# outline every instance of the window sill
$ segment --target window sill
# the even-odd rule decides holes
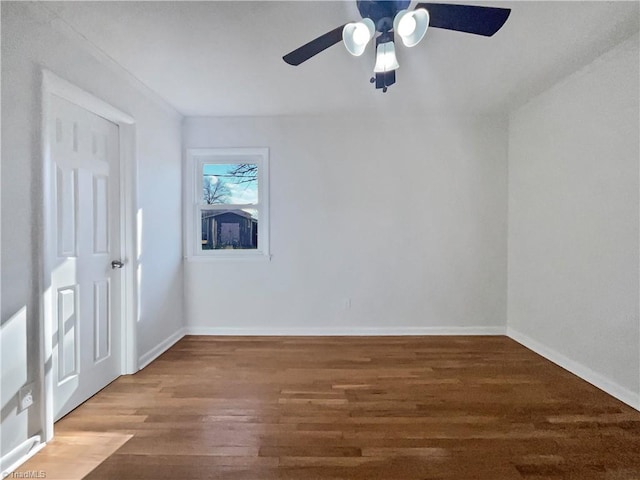
[[[244,252],[240,253],[234,253],[226,252],[223,254],[189,255],[184,257],[187,262],[192,263],[203,263],[237,261],[271,261],[272,255],[260,252],[252,253],[248,253]]]

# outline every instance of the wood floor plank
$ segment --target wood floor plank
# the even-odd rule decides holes
[[[47,470],[50,478],[105,480],[221,479],[282,480],[427,480],[640,480],[640,413],[505,337],[208,337],[187,336],[138,374],[120,378],[56,424],[57,439],[24,465],[20,472]],[[106,450],[89,452],[86,439],[104,435]]]

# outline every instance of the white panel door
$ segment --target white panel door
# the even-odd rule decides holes
[[[120,248],[119,134],[118,126],[92,113],[52,94],[49,139],[52,168],[53,196],[56,204],[51,222],[55,233],[54,245],[48,245],[52,260],[51,286],[53,310],[52,362],[54,385],[54,418],[58,420],[119,376],[121,371],[120,318],[121,270],[112,266],[112,260],[119,260]]]

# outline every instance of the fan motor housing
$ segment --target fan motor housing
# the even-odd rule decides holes
[[[377,32],[385,32],[393,29],[393,19],[398,11],[409,8],[410,0],[357,0],[357,7],[360,13],[363,18],[369,18],[375,23]]]

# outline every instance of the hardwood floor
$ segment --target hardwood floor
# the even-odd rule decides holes
[[[62,439],[102,432],[131,437],[85,477],[91,479],[190,479],[270,479],[499,480],[503,479],[628,480],[640,479],[640,413],[505,337],[191,337],[186,337],[139,374],[122,377],[56,424],[56,432]],[[55,451],[56,439],[19,470],[47,470],[47,479],[56,478],[56,458],[68,467],[70,455],[82,459],[87,446],[70,444]]]

